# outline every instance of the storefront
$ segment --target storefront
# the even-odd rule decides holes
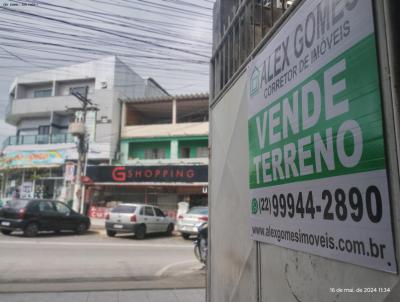
[[[88,213],[92,218],[104,218],[109,209],[116,206],[119,203],[141,203],[154,205],[159,207],[171,217],[175,217],[179,202],[183,201],[188,202],[190,207],[195,206],[208,204],[208,194],[207,190],[208,180],[208,165],[169,165],[167,166],[98,166],[88,167],[87,172],[87,177],[85,181],[85,202]]]
[[[64,150],[45,150],[41,151],[16,151],[5,154],[1,157],[0,164],[0,168],[2,175],[2,197],[7,198],[35,198],[54,199],[68,201],[68,187],[70,187],[70,183],[66,182],[64,178],[64,168],[66,153]]]

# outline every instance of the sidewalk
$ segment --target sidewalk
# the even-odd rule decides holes
[[[91,224],[91,229],[105,229],[105,220],[103,219],[90,218]]]
[[[28,293],[6,294],[0,294],[0,301],[3,302],[205,302],[205,289],[175,289],[173,290],[138,290],[116,291],[77,292],[47,293]]]

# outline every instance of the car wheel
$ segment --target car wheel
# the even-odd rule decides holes
[[[172,223],[168,225],[166,233],[167,236],[171,236],[174,228],[174,226]]]
[[[37,223],[30,223],[23,229],[24,236],[29,237],[33,237],[37,236],[37,235],[39,231],[39,227]]]
[[[115,231],[108,230],[106,231],[107,235],[107,236],[112,237],[113,237],[117,234],[116,233]]]
[[[76,234],[80,235],[81,234],[85,233],[87,230],[87,224],[82,222],[83,223],[79,223],[79,224],[76,228],[75,230]]]
[[[4,235],[10,235],[12,231],[13,230],[1,230],[1,233]]]
[[[138,226],[135,233],[136,239],[144,239],[146,235],[146,227],[145,225],[142,225]]]
[[[190,236],[190,234],[184,233],[181,234],[183,239],[188,240]]]

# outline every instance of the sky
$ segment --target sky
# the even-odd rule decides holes
[[[212,8],[215,0],[47,0],[43,1],[27,0],[0,0],[0,144],[7,136],[15,134],[15,128],[3,122],[8,99],[9,86],[17,75],[94,60],[112,55],[116,55],[143,78],[152,77],[171,94],[208,92],[209,80],[209,63],[211,55],[212,27]]]

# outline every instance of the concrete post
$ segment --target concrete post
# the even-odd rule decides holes
[[[177,104],[176,99],[173,99],[172,104],[172,124],[176,124],[177,122]]]

